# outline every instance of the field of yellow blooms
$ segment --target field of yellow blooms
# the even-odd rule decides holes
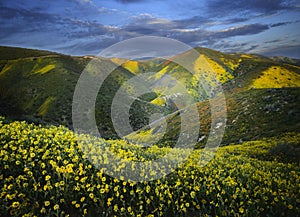
[[[9,122],[1,117],[0,122],[0,165],[1,169],[0,184],[0,216],[169,216],[300,216],[300,166],[299,161],[285,161],[284,153],[274,151],[279,142],[283,143],[287,146],[293,146],[291,150],[300,150],[294,145],[299,143],[300,134],[286,134],[281,137],[243,143],[219,148],[217,154],[213,160],[204,167],[198,165],[200,149],[193,152],[186,162],[172,173],[162,178],[148,182],[144,181],[138,183],[110,177],[96,167],[86,159],[74,133],[66,128],[50,126],[44,127],[17,121]],[[141,149],[124,141],[107,141],[99,139],[98,146],[95,150],[101,151],[101,145],[111,148],[117,154],[125,159],[144,161],[150,160],[162,156],[168,152],[170,148],[159,148],[155,146]],[[103,156],[103,161],[109,163],[109,156]],[[177,150],[180,154],[186,150]]]

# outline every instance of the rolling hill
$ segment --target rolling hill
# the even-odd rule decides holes
[[[1,59],[0,62],[0,105],[0,112],[8,117],[21,120],[24,119],[31,122],[57,125],[62,124],[72,129],[72,102],[74,90],[81,73],[89,62],[94,57],[74,57],[43,51],[17,48],[1,47],[0,52]],[[135,75],[130,72],[123,67],[119,67],[108,76],[97,98],[97,104],[95,113],[101,133],[105,138],[112,138],[116,137],[116,133],[114,132],[110,116],[110,107],[113,96],[123,82],[124,82]],[[106,70],[106,67],[114,67],[115,65],[112,61],[102,58],[101,66],[101,70]],[[133,125],[138,125],[142,122],[140,112],[133,108],[132,112],[137,120]],[[136,102],[137,106],[143,106],[140,104],[146,104],[149,108],[148,103]],[[152,106],[156,111],[158,106]]]
[[[201,117],[201,128],[199,134],[199,138],[207,135],[210,125],[208,96],[204,89],[199,88],[199,84],[204,81],[209,86],[222,85],[226,98],[228,117],[224,140],[224,144],[268,136],[273,136],[281,133],[299,131],[299,105],[300,67],[297,62],[287,61],[279,61],[283,58],[269,58],[257,55],[243,54],[227,54],[205,48],[195,48],[201,55],[197,57],[191,57],[191,51],[173,57],[169,60],[158,59],[144,60],[130,60],[115,58],[107,59],[101,58],[101,66],[100,71],[113,67],[117,67],[106,79],[98,94],[95,112],[96,119],[100,133],[105,138],[118,138],[111,120],[111,107],[112,101],[118,89],[127,81],[135,76],[153,72],[150,77],[153,82],[153,90],[148,94],[136,98],[130,109],[130,122],[133,129],[141,131],[145,139],[147,133],[151,138],[151,133],[148,126],[151,115],[158,112],[168,116],[168,125],[170,129],[159,143],[171,143],[176,137],[180,120],[174,100],[180,95],[180,91],[176,85],[171,88],[165,88],[164,84],[171,83],[170,78],[180,82],[194,101],[185,103],[184,107],[198,101],[199,113]],[[0,113],[12,119],[26,120],[30,122],[59,125],[60,123],[72,129],[72,99],[74,90],[81,73],[91,60],[95,58],[91,56],[75,57],[44,51],[7,47],[0,47],[0,54]],[[192,58],[194,74],[175,62],[191,61]],[[215,74],[210,73],[205,66],[206,63]]]

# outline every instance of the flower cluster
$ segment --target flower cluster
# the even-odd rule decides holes
[[[162,157],[171,151],[171,148],[160,148],[156,146],[144,148],[118,140],[109,141],[95,138],[96,143],[83,145],[78,142],[78,137],[71,131],[63,127],[44,127],[17,121],[7,124],[3,118],[0,121],[0,163],[1,175],[0,216],[89,216],[235,216],[296,216],[300,214],[299,208],[300,188],[300,166],[298,162],[288,163],[282,163],[274,159],[268,159],[268,150],[275,144],[272,139],[253,142],[248,142],[238,146],[229,146],[219,148],[217,155],[210,163],[203,167],[198,163],[202,152],[198,150],[189,153],[189,158],[173,172],[161,178],[147,182],[137,182],[129,181],[122,177],[116,178],[106,175],[104,170],[95,166],[92,156],[103,156],[99,159],[94,160],[101,164],[109,164],[112,156],[105,155],[104,149],[109,148],[117,156],[123,159],[116,171],[122,171],[127,162],[144,162]],[[185,149],[177,149],[170,157],[184,158]],[[300,134],[285,135],[285,139],[299,141]],[[132,171],[136,170],[133,165]]]

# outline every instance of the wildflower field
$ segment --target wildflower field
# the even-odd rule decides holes
[[[71,131],[64,127],[44,126],[44,127],[17,121],[10,122],[1,117],[0,122],[0,165],[1,169],[0,182],[0,216],[7,216],[175,216],[300,216],[300,179],[299,146],[300,134],[286,134],[277,137],[247,142],[237,145],[231,145],[219,148],[217,153],[213,160],[203,167],[199,166],[199,157],[201,150],[193,151],[187,161],[174,171],[162,178],[147,182],[138,183],[110,177],[88,160],[77,141],[77,136]],[[130,161],[145,161],[157,158],[169,152],[171,148],[161,148],[154,146],[143,149],[121,140],[100,140],[98,145],[108,147],[125,160]],[[109,162],[109,156],[103,156],[103,161]],[[177,153],[184,153],[183,149]]]

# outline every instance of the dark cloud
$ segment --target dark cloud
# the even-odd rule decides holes
[[[112,37],[110,33],[116,31],[111,27],[105,26],[97,22],[74,19],[53,14],[40,12],[39,10],[30,10],[19,8],[1,7],[0,8],[0,22],[3,23],[0,27],[0,44],[10,44],[16,46],[25,46],[33,48],[53,50],[62,45],[58,44],[68,44],[75,48],[63,51],[61,52],[73,54],[73,51],[76,47],[80,53],[81,52],[80,48],[76,45],[80,44],[80,40],[89,40],[90,37],[99,36],[103,36],[103,41],[105,37]],[[14,40],[14,43],[9,42]]]
[[[211,1],[207,1],[207,9],[210,14],[213,14],[221,17],[225,15],[226,16],[230,16],[231,13],[233,16],[237,13],[246,17],[247,17],[253,13],[257,13],[267,15],[267,14],[271,14],[285,9],[289,9],[293,7],[292,5],[293,1],[291,0],[234,0],[236,1],[228,0],[209,0]]]
[[[154,28],[151,26],[147,27],[131,25],[129,25],[125,27],[124,30],[130,32],[134,32],[138,34],[145,35],[153,35],[157,34],[158,30],[159,29]]]
[[[234,52],[241,51],[245,52],[250,51],[257,47],[257,44],[251,46],[247,43],[243,44],[240,43],[232,45],[232,44],[225,43],[226,40],[232,37],[257,34],[264,31],[268,29],[268,25],[253,24],[251,25],[246,25],[233,28],[226,29],[221,31],[212,31],[202,30],[183,32],[175,33],[171,35],[171,37],[194,46],[203,46],[208,47],[219,50],[229,52]]]
[[[210,22],[213,22],[213,19],[205,17],[197,16],[193,16],[193,17],[186,19],[178,20],[174,20],[173,22],[176,26],[178,28],[195,28],[200,26],[205,25]]]
[[[45,22],[43,21],[52,22],[56,22],[57,20],[57,16],[39,12],[34,10],[28,10],[24,9],[12,8],[2,6],[1,8],[0,6],[0,19],[21,19],[26,22]]]
[[[43,46],[52,45],[56,42],[69,41],[64,46],[58,45],[56,47],[57,51],[65,52],[71,54],[96,54],[101,50],[113,44],[125,39],[138,36],[146,35],[163,36],[173,38],[179,40],[192,46],[205,46],[228,51],[251,50],[255,48],[247,45],[243,45],[232,47],[220,46],[219,42],[230,37],[257,34],[268,29],[270,26],[259,24],[244,25],[217,31],[211,31],[205,30],[205,26],[208,26],[215,21],[210,18],[195,16],[187,19],[177,20],[169,20],[156,18],[148,14],[144,14],[133,18],[131,22],[123,26],[119,27],[106,26],[98,22],[64,17],[53,14],[42,13],[37,10],[30,10],[11,8],[6,8],[2,7],[0,10],[0,19],[5,20],[15,20],[15,22],[2,22],[7,24],[1,27],[6,29],[0,32],[0,38],[7,38],[12,33],[16,38],[18,34],[31,35],[33,39],[40,33],[51,36],[44,44]],[[236,22],[242,22],[244,18],[234,18],[223,21],[224,24],[232,24]],[[41,45],[42,42],[38,43],[36,41],[30,43],[33,45]]]
[[[178,20],[172,21],[161,19],[157,19],[147,15],[142,16],[134,19],[131,23],[119,28],[110,28],[93,22],[91,23],[77,23],[82,26],[79,32],[71,32],[70,38],[75,38],[97,36],[103,36],[94,41],[92,39],[88,42],[81,44],[81,49],[90,52],[101,46],[102,49],[111,45],[119,41],[133,37],[147,35],[160,36],[173,38],[193,46],[208,46],[212,47],[221,40],[236,36],[254,35],[270,29],[268,25],[257,24],[243,25],[218,31],[209,31],[204,29],[192,28],[194,22],[209,22],[204,19],[193,18],[181,21]],[[224,50],[232,50],[232,49],[223,47]],[[248,48],[246,50],[251,50],[255,47]],[[73,47],[69,49],[75,49]],[[185,28],[183,28],[185,24]]]
[[[218,42],[214,44],[213,48],[221,51],[234,52],[240,52],[242,50],[247,49],[245,48],[249,46],[249,44],[244,42],[245,43],[235,43],[229,42],[226,40],[223,39]]]
[[[277,27],[286,25],[294,23],[292,22],[278,22],[280,23],[275,23],[270,25],[270,27]]]
[[[179,40],[192,46],[205,46],[214,47],[219,49],[221,48],[218,44],[221,40],[236,36],[251,35],[260,33],[270,28],[266,25],[259,24],[243,25],[218,31],[210,31],[198,28],[192,29],[186,29],[182,28],[185,22],[186,27],[193,27],[192,22],[189,26],[189,21],[197,20],[197,22],[207,22],[206,20],[196,19],[192,18],[188,20],[178,21],[180,20],[172,21],[161,19],[157,19],[147,15],[143,15],[142,17],[135,18],[134,21],[122,27],[110,29],[110,28],[93,22],[89,23],[86,22],[82,23],[78,21],[75,23],[83,27],[84,31],[75,32],[74,31],[70,37],[74,39],[82,37],[98,36],[102,36],[95,39],[90,38],[90,40],[75,46],[70,46],[68,49],[73,52],[73,50],[80,49],[88,53],[92,53],[96,50],[105,48],[119,41],[133,37],[147,35],[161,36],[173,38]],[[223,46],[221,50],[237,51],[242,48],[247,51],[255,48],[256,47],[251,47],[242,44],[235,49]]]
[[[12,19],[17,15],[19,11],[15,9],[8,8],[6,7],[0,6],[0,18],[3,19]]]
[[[156,35],[165,36],[167,35],[171,37],[180,38],[184,42],[191,42],[197,40],[204,37],[223,38],[241,35],[250,35],[257,34],[266,30],[270,27],[267,25],[259,24],[255,24],[243,25],[231,28],[226,29],[221,31],[206,31],[205,28],[215,21],[211,20],[213,19],[196,16],[192,17],[188,19],[178,20],[171,20],[161,19],[155,18],[149,15],[144,15],[134,19],[132,22],[124,26],[123,29],[128,32],[133,32],[140,35]],[[240,18],[224,20],[221,24],[233,24],[237,22],[241,22],[246,19]]]
[[[273,47],[266,49],[260,53],[266,56],[286,56],[298,59],[300,59],[300,45],[293,45],[289,46],[279,46]]]
[[[15,34],[27,32],[31,32],[31,34],[36,34],[48,32],[55,32],[60,34],[60,37],[67,37],[68,39],[72,39],[88,37],[93,36],[104,35],[111,32],[111,28],[103,25],[94,21],[88,21],[82,20],[63,17],[54,14],[42,13],[35,10],[30,10],[4,7],[0,7],[0,20],[3,24],[0,29],[4,28],[0,33],[0,37],[7,37],[9,33]]]
[[[238,1],[220,0],[214,0],[206,1],[206,8],[201,15],[187,17],[173,20],[154,17],[152,14],[143,14],[133,17],[117,26],[104,25],[101,21],[93,19],[92,13],[101,14],[101,10],[108,9],[103,7],[97,8],[92,1],[84,0],[63,0],[65,3],[63,8],[58,11],[57,7],[58,3],[54,1],[48,4],[56,10],[47,10],[48,6],[36,4],[23,7],[20,0],[16,0],[11,3],[12,5],[0,3],[0,44],[14,41],[16,45],[27,45],[42,49],[55,49],[60,52],[72,54],[96,54],[101,50],[113,44],[123,40],[138,36],[148,35],[169,37],[179,40],[192,46],[204,46],[223,51],[232,52],[250,52],[261,49],[269,49],[269,46],[278,46],[284,42],[280,39],[276,39],[272,38],[263,45],[244,43],[233,43],[234,36],[247,36],[261,33],[269,29],[291,24],[300,21],[271,23],[269,25],[256,23],[244,25],[244,22],[250,23],[253,17],[269,15],[292,7],[290,1],[278,0],[242,0]],[[142,0],[114,0],[125,4],[143,2]],[[295,54],[295,48],[282,48]],[[110,9],[112,13],[116,13],[117,9]],[[269,51],[280,52],[274,49]]]
[[[216,33],[215,34],[216,37],[226,38],[229,37],[236,36],[251,35],[260,33],[268,29],[269,29],[269,27],[268,25],[258,24],[251,24],[249,25],[245,25],[231,28],[220,31]]]
[[[242,47],[237,50],[232,51],[235,52],[241,52],[241,51],[245,53],[253,53],[253,50],[261,46],[257,44],[253,44],[248,47],[249,48],[242,49]]]
[[[0,27],[0,39],[9,37],[9,35],[14,34],[24,33],[31,32],[32,34],[37,33],[51,31],[58,31],[62,32],[58,26],[52,24],[61,24],[61,19],[57,16],[44,13],[40,13],[34,10],[30,11],[25,9],[21,9],[4,7],[0,7],[0,21],[2,24]]]
[[[282,42],[284,39],[273,39],[275,40],[270,40],[263,43],[267,44],[270,44]]]
[[[94,36],[104,35],[109,33],[114,30],[113,29],[109,27],[103,25],[99,23],[95,22],[88,21],[68,19],[64,21],[69,23],[68,24],[69,28],[71,25],[72,29],[66,33],[66,36],[70,39],[82,38]]]
[[[138,17],[133,18],[133,20],[129,23],[128,24],[123,26],[122,28],[125,32],[129,32],[134,33],[138,35],[158,35],[163,36],[167,32],[169,32],[173,30],[173,29],[180,28],[179,26],[180,25],[175,22],[168,20],[164,19],[160,19],[152,17],[151,15],[146,14]]]
[[[145,0],[117,0],[117,2],[120,2],[124,4],[133,3],[141,2],[145,2]]]
[[[249,19],[248,18],[235,17],[235,18],[226,19],[224,22],[223,20],[224,24],[232,24],[248,21]]]
[[[153,17],[146,16],[144,17],[140,17],[124,27],[123,30],[130,32],[134,32],[141,35],[161,35],[159,36],[167,35],[181,40],[186,43],[193,42],[199,40],[204,39],[204,37],[216,39],[220,38],[224,38],[236,36],[249,35],[257,34],[269,29],[268,25],[259,24],[255,24],[243,25],[239,26],[218,31],[212,31],[204,30],[204,28],[194,28],[206,24],[210,22],[210,20],[199,17],[194,17],[189,19],[172,21],[160,19],[153,18]]]

